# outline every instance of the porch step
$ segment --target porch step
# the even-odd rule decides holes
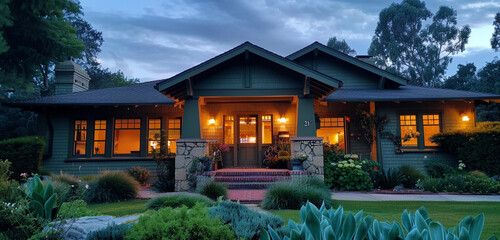
[[[223,169],[216,172],[214,178],[215,181],[225,183],[228,187],[228,189],[266,189],[270,185],[276,181],[291,179],[290,171],[286,170],[268,169]]]

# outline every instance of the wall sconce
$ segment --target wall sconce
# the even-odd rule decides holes
[[[287,121],[288,120],[284,117],[282,117],[279,119],[279,123],[281,124],[285,124]]]
[[[209,119],[209,123],[208,121],[209,125],[214,125],[215,124],[215,120],[216,119],[213,118]]]
[[[462,121],[469,121],[470,120],[468,116],[464,113],[463,113],[459,116],[461,116]]]

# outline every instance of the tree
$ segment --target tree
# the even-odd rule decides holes
[[[467,91],[472,90],[477,81],[476,73],[476,69],[477,69],[473,63],[469,63],[465,65],[460,64],[458,65],[458,69],[456,74],[447,78],[446,81],[439,87],[450,89],[465,90]]]
[[[342,41],[336,39],[336,37],[333,37],[328,40],[327,46],[341,52],[351,56],[355,56],[356,55],[356,51],[350,47],[344,39],[340,40]]]
[[[390,70],[398,72],[410,80],[410,84],[432,87],[440,81],[452,59],[452,55],[463,51],[470,35],[470,27],[466,25],[460,29],[457,26],[457,15],[456,11],[449,7],[441,6],[434,15],[426,8],[425,3],[418,0],[405,0],[400,3],[394,3],[380,12],[379,19],[368,53],[376,57],[377,65]],[[424,27],[424,22],[432,17],[432,23]]]
[[[49,84],[49,74],[54,63],[62,61],[69,56],[74,56],[79,57],[80,53],[84,48],[82,42],[76,38],[75,29],[65,17],[65,15],[79,13],[80,9],[78,4],[70,0],[46,0],[42,1],[30,0],[24,0],[22,1],[11,1],[7,3],[10,14],[11,24],[0,26],[0,32],[3,32],[3,37],[9,48],[9,49],[0,55],[0,69],[4,75],[15,75],[15,78],[24,80],[22,85],[16,84],[12,86],[15,89],[25,88],[34,83],[41,83],[43,88],[47,89]]]
[[[10,12],[9,8],[7,4],[9,0],[0,0],[0,29],[2,29],[6,26],[10,26],[12,23],[10,19]],[[3,31],[0,31],[0,54],[1,54],[9,49],[9,48],[6,41],[3,36]]]
[[[114,87],[129,85],[134,84],[139,82],[139,79],[135,78],[130,79],[124,76],[123,72],[119,70],[113,74],[108,68],[103,69],[100,65],[87,69],[87,73],[88,73],[91,79],[89,85],[89,89],[98,89]]]
[[[496,51],[498,51],[500,48],[500,12],[496,13],[496,14],[494,22],[493,20],[494,31],[492,35],[491,42],[491,47]]]
[[[100,32],[93,28],[88,22],[83,19],[81,15],[79,15],[71,19],[71,25],[76,28],[76,38],[82,41],[85,47],[81,54],[81,58],[76,58],[75,61],[76,62],[85,69],[89,69],[101,65],[97,61],[97,56],[101,51],[101,47],[104,40],[102,36],[102,32]]]

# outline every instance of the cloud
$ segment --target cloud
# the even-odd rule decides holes
[[[326,43],[329,38],[335,36],[348,42],[358,53],[363,54],[367,51],[377,23],[379,11],[391,5],[392,0],[374,1],[370,0],[352,1],[310,0],[259,0],[247,1],[225,0],[215,1],[179,0],[163,1],[145,0],[140,2],[126,1],[114,1],[88,0],[82,2],[86,20],[102,32],[105,40],[100,58],[105,66],[114,70],[121,69],[126,73],[145,80],[166,78],[222,53],[244,42],[249,41],[276,53],[285,56],[315,41]],[[460,26],[467,22],[473,28],[473,35],[493,20],[489,15],[493,14],[492,6],[497,2],[480,2],[472,4],[462,4],[457,0],[435,2],[431,1],[428,6],[434,13],[441,3],[451,5],[457,9]],[[484,39],[476,40],[471,39],[471,44],[484,46]]]

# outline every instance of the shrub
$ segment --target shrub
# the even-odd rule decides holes
[[[353,191],[364,191],[368,190],[372,188],[373,184],[369,175],[367,172],[363,170],[363,165],[367,164],[366,160],[359,162],[357,154],[347,154],[343,156],[343,160],[341,160],[341,157],[332,157],[333,161],[329,164],[325,166],[325,182],[329,187],[337,189],[342,191],[346,190]]]
[[[79,177],[81,181],[82,180],[84,182],[90,182],[95,180],[100,177],[98,176],[100,175],[88,175],[90,176],[85,176]]]
[[[138,182],[141,184],[145,184],[150,174],[149,170],[142,168],[138,166],[134,166],[136,167],[131,167],[127,169],[127,173],[131,176]]]
[[[231,227],[235,234],[237,239],[255,239],[260,235],[261,230],[265,229],[268,225],[274,228],[284,226],[284,220],[277,216],[271,214],[249,209],[245,206],[234,202],[220,202],[217,206],[210,207],[210,217],[214,219],[217,215],[221,221],[227,223],[231,224]]]
[[[87,189],[85,187],[86,183],[82,183],[79,179],[69,175],[61,174],[52,178],[52,183],[54,187],[54,191],[62,198],[57,201],[64,202],[68,202],[78,200],[83,198],[85,193]]]
[[[227,187],[228,186],[223,183],[215,182],[212,181],[204,185],[200,192],[203,196],[204,195],[213,200],[217,200],[222,195],[223,199],[227,199],[228,197]]]
[[[193,208],[189,209],[185,206],[176,209],[168,208],[164,208],[157,211],[147,211],[143,216],[139,217],[138,222],[133,224],[130,230],[126,234],[126,239],[130,239],[139,240],[143,239],[147,240],[162,239],[234,239],[234,233],[230,230],[229,226],[220,221],[218,218],[213,219],[209,218],[208,209],[197,203]]]
[[[41,163],[44,150],[45,146],[45,141],[37,136],[32,136],[30,137],[24,137],[8,139],[0,142],[0,159],[6,159],[12,162],[11,169],[12,173],[11,177],[16,180],[21,180],[21,173],[33,174],[38,173],[41,167]]]
[[[114,223],[111,225],[109,225],[105,228],[95,231],[91,231],[87,236],[87,240],[120,240],[124,239],[126,232],[130,229],[131,225],[129,224],[123,224],[117,225]]]
[[[42,228],[48,223],[46,219],[40,218],[35,217],[29,210],[28,201],[23,198],[15,203],[8,203],[0,202],[0,232],[8,239],[27,239],[31,236],[41,231]]]
[[[274,183],[268,190],[262,202],[263,209],[298,209],[308,201],[319,206],[325,200],[329,207],[331,196],[331,190],[320,180],[310,177],[306,178],[302,178],[279,182]]]
[[[344,210],[341,206],[335,210],[322,207],[319,209],[312,204],[308,203],[300,209],[300,219],[301,223],[298,224],[291,220],[288,225],[288,235],[282,239],[272,226],[268,227],[269,233],[265,232],[262,234],[260,239],[270,239],[274,240],[289,239],[313,239],[317,240],[336,239],[378,239],[382,240],[391,239],[450,239],[479,240],[484,224],[484,214],[480,214],[475,217],[468,216],[461,221],[459,225],[448,230],[440,223],[432,220],[423,206],[413,214],[405,210],[401,217],[401,224],[395,221],[391,222],[385,221],[372,220],[372,216],[367,216],[363,217],[363,211],[358,212],[355,216],[351,211],[344,215]],[[495,236],[489,239],[497,239]],[[287,231],[281,231],[283,234]]]
[[[406,179],[404,175],[400,172],[398,168],[390,168],[385,171],[384,169],[380,169],[375,175],[375,180],[377,187],[381,188],[382,189],[392,189],[397,186],[402,184]]]
[[[468,193],[489,194],[493,193],[496,194],[500,193],[500,182],[495,181],[491,179],[482,177],[478,177],[470,175],[456,175],[452,176],[448,176],[444,178],[427,178],[421,182],[422,186],[426,191],[439,192],[449,192]]]
[[[406,188],[415,188],[417,183],[419,180],[421,181],[427,177],[423,172],[414,167],[410,166],[402,166],[398,168],[400,172],[405,178],[406,179],[402,181],[403,186]]]
[[[67,219],[84,217],[89,216],[97,216],[101,215],[100,212],[93,210],[89,209],[86,202],[82,200],[74,200],[76,201],[62,203],[62,204],[59,210],[57,218],[59,220]]]
[[[488,175],[485,173],[481,171],[477,170],[473,170],[473,171],[468,172],[468,174],[479,178],[488,178]]]
[[[440,133],[433,136],[432,141],[439,144],[442,147],[448,151],[455,154],[457,158],[463,160],[469,169],[477,169],[485,172],[490,175],[495,175],[500,174],[500,162],[497,160],[500,155],[500,148],[498,147],[500,144],[500,122],[484,122],[479,124],[476,128],[465,130],[457,130]]]
[[[27,199],[30,199],[28,204],[30,212],[35,216],[41,218],[49,220],[54,220],[56,217],[59,209],[59,205],[57,203],[58,196],[55,192],[51,182],[44,184],[41,180],[38,175],[36,175],[29,179],[27,183],[28,187],[27,195]]]
[[[448,164],[441,162],[430,162],[426,167],[428,173],[430,177],[437,178],[438,178],[449,175],[455,173],[455,169]]]
[[[204,196],[198,195],[177,194],[173,195],[169,195],[161,196],[151,199],[147,202],[146,209],[152,209],[156,210],[167,207],[176,208],[180,207],[184,205],[188,207],[188,208],[192,208],[196,203],[200,203],[204,206],[208,207],[213,205],[214,202],[210,199]]]
[[[133,199],[137,194],[139,187],[138,182],[134,180],[131,176],[126,173],[122,172],[106,172],[100,176],[94,181],[89,183],[89,189],[85,192],[84,199],[85,201],[90,203],[99,202],[113,202],[122,200]]]

